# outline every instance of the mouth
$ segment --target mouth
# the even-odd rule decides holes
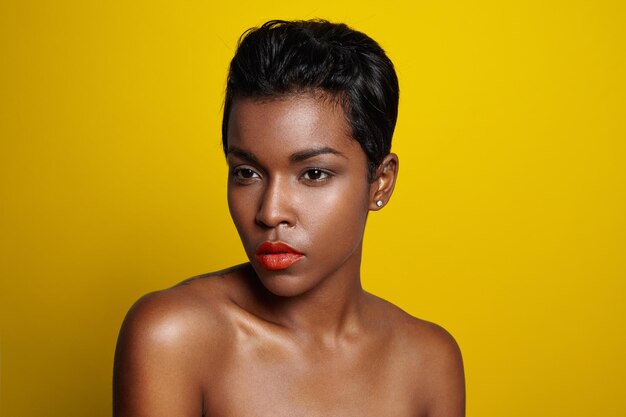
[[[256,252],[256,258],[262,266],[269,270],[281,270],[286,269],[304,257],[305,255],[283,242],[272,242],[266,241],[259,246]]]

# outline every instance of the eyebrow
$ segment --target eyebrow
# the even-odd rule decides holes
[[[347,159],[347,157],[340,152],[332,148],[328,147],[321,147],[317,148],[314,148],[294,153],[294,154],[290,155],[290,161],[295,162],[301,162],[319,155],[328,154],[338,155]]]
[[[232,147],[229,146],[227,150],[227,158],[232,155],[236,156],[245,160],[252,163],[259,164],[259,160],[257,159],[255,155],[250,152],[244,150],[237,147],[232,146]]]
[[[291,154],[289,158],[291,162],[301,162],[320,155],[329,154],[340,156],[347,159],[346,156],[337,150],[330,147],[319,147],[301,151]],[[231,155],[244,159],[255,164],[259,164],[258,158],[252,153],[237,147],[233,146],[228,148],[227,152],[227,157]]]

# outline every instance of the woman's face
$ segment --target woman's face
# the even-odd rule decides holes
[[[227,161],[229,165],[228,200],[231,214],[249,259],[263,284],[270,292],[282,296],[296,296],[325,283],[343,279],[354,279],[359,273],[362,240],[368,211],[375,185],[368,182],[366,154],[352,137],[341,106],[332,101],[312,94],[303,94],[264,101],[252,99],[236,99],[229,118]]]

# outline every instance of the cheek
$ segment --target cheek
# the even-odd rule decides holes
[[[318,237],[327,244],[340,243],[332,241],[337,239],[348,244],[359,242],[362,238],[363,232],[368,211],[368,191],[366,186],[361,187],[352,183],[344,186],[335,187],[331,190],[324,190],[306,197],[307,202],[302,201],[301,206],[307,208],[302,213],[302,221],[307,224],[307,228],[313,236]]]
[[[253,210],[253,196],[249,193],[241,192],[241,190],[232,189],[230,186],[228,189],[227,196],[229,211],[232,219],[242,239],[244,238],[245,227],[249,222],[250,217],[254,218],[254,213],[250,212]]]

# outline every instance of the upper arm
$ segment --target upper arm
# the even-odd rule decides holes
[[[463,364],[461,353],[456,342],[449,333],[437,326],[433,333],[432,342],[429,348],[427,369],[429,397],[428,417],[465,417],[465,382]]]
[[[187,314],[156,296],[148,296],[137,302],[129,312],[121,329],[115,354],[114,377],[113,415],[117,417],[162,416],[174,417],[181,416],[202,416],[202,394],[197,367],[193,364],[193,338],[189,337],[191,330]]]

